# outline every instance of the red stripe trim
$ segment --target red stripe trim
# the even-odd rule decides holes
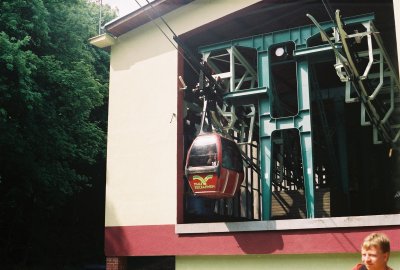
[[[371,232],[378,231],[385,233],[391,240],[391,251],[400,251],[400,226],[354,228],[282,231],[244,232],[217,234],[191,234],[179,235],[175,234],[175,225],[157,225],[154,226],[105,227],[105,256],[158,256],[171,255],[175,256],[184,255],[232,255],[255,254],[303,254],[326,253],[357,253],[364,237]]]

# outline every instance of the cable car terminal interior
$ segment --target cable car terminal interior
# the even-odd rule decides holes
[[[292,1],[279,1],[280,5],[267,5],[262,2],[218,21],[180,36],[192,51],[197,51],[203,62],[203,70],[199,73],[183,60],[184,76],[180,77],[184,100],[183,124],[185,157],[182,163],[184,174],[184,223],[289,219],[390,214],[400,212],[400,166],[398,166],[400,133],[400,88],[392,1],[367,1],[350,3],[346,1],[332,1],[322,10],[320,1],[313,1],[300,5]]]

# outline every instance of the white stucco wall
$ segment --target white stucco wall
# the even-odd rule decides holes
[[[149,23],[120,37],[112,47],[111,52],[107,160],[106,209],[105,226],[155,225],[176,223],[176,174],[177,162],[176,158],[177,140],[177,121],[175,116],[177,112],[177,76],[177,51],[154,24]],[[197,0],[163,17],[178,35],[212,21],[257,2],[256,0],[243,0],[239,1],[223,0]],[[170,34],[164,25],[158,21],[164,30]]]
[[[176,134],[177,120],[171,116],[176,113],[177,102],[176,87],[177,70],[176,65],[177,53],[168,46],[155,30],[147,29],[146,35],[137,35],[133,37],[127,37],[119,45],[112,49],[110,86],[107,164],[106,203],[106,226],[114,225],[157,224],[165,220],[174,221],[175,201],[169,202],[176,197],[176,163],[174,159],[176,155]]]

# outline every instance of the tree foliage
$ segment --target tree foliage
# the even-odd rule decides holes
[[[24,263],[31,262],[53,248],[47,246],[49,241],[61,245],[59,231],[55,229],[60,223],[74,225],[71,220],[63,216],[64,211],[71,211],[71,198],[75,198],[92,186],[102,180],[95,168],[105,171],[99,164],[104,164],[106,129],[106,109],[109,56],[106,51],[92,47],[87,40],[97,34],[98,13],[99,9],[96,4],[82,0],[1,0],[0,5],[0,199],[0,258],[14,260]],[[116,15],[110,8],[103,10],[104,17],[109,21]]]

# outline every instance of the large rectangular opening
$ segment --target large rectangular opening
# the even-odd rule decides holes
[[[365,126],[360,123],[360,103],[346,103],[346,84],[340,81],[335,69],[335,58],[333,54],[323,54],[309,58],[309,64],[311,119],[312,126],[313,174],[315,201],[315,217],[330,217],[370,215],[396,213],[400,211],[400,159],[398,149],[384,143],[378,144],[374,143],[374,132],[372,126]],[[271,219],[305,218],[303,168],[296,129],[277,131],[272,137],[273,146],[271,164],[273,171],[272,180]],[[248,165],[245,169],[245,179],[240,188],[240,192],[233,198],[216,200],[204,199],[192,196],[184,178],[185,191],[182,196],[184,223],[224,221],[253,221],[262,219],[262,185],[259,173]],[[197,51],[199,47],[236,38],[242,38],[266,32],[309,24],[306,18],[284,22],[278,19],[267,27],[237,28],[235,32],[224,31],[226,24],[238,25],[237,18],[254,23],[255,18],[248,15],[262,7],[266,8],[268,4],[262,3],[224,19],[223,23],[218,21],[183,36],[193,51]],[[272,118],[288,118],[297,116],[299,99],[297,91],[296,59],[290,57],[281,61],[277,55],[272,53],[285,45],[289,46],[289,51],[295,49],[293,45],[276,42],[276,46],[271,47],[270,56],[272,62],[270,71],[273,89],[269,89],[272,101]],[[372,3],[363,6],[346,4],[340,1],[331,4],[337,8],[343,8],[349,16],[371,11],[376,13],[376,20],[390,55],[397,54],[392,38],[394,32],[393,7],[391,2],[386,1],[379,6]],[[182,152],[185,153],[198,132],[202,105],[191,92],[185,93],[185,116],[182,120],[184,139]],[[260,124],[256,121],[252,141],[243,145],[236,134],[232,134],[239,146],[254,163],[259,165],[260,157],[260,141],[259,132]],[[210,55],[213,61],[220,61],[218,73],[225,74],[229,71],[228,56],[220,52]],[[198,81],[198,76],[182,59],[185,83],[194,86]],[[302,7],[298,7],[300,11],[294,17],[302,18],[301,12],[320,14],[320,3],[314,2]],[[387,111],[391,105],[383,98],[374,100],[374,105]],[[320,35],[316,35],[308,41],[310,45],[323,45]],[[241,90],[256,89],[260,84],[260,78],[257,78],[257,84],[251,85],[249,80]],[[380,83],[379,79],[371,77],[369,83],[373,89]],[[237,113],[248,116],[252,110],[248,108],[242,107]],[[221,35],[217,36],[205,34],[210,27]],[[372,66],[371,73],[379,73],[379,66]],[[258,120],[258,103],[254,102],[255,115]],[[361,66],[365,60],[363,54],[358,54]],[[258,68],[261,64],[255,62],[253,55],[250,62]],[[268,18],[274,17],[271,11],[264,10]],[[399,118],[399,111],[395,111],[392,117]],[[229,81],[224,77],[224,85],[228,88]],[[351,89],[351,97],[356,97],[355,91]],[[275,11],[279,12],[281,6],[277,4]],[[262,46],[249,42],[250,46]],[[390,81],[385,81],[384,85],[390,85]],[[386,90],[386,98],[391,92]],[[377,199],[371,202],[371,196]],[[236,46],[235,41],[231,43]]]

